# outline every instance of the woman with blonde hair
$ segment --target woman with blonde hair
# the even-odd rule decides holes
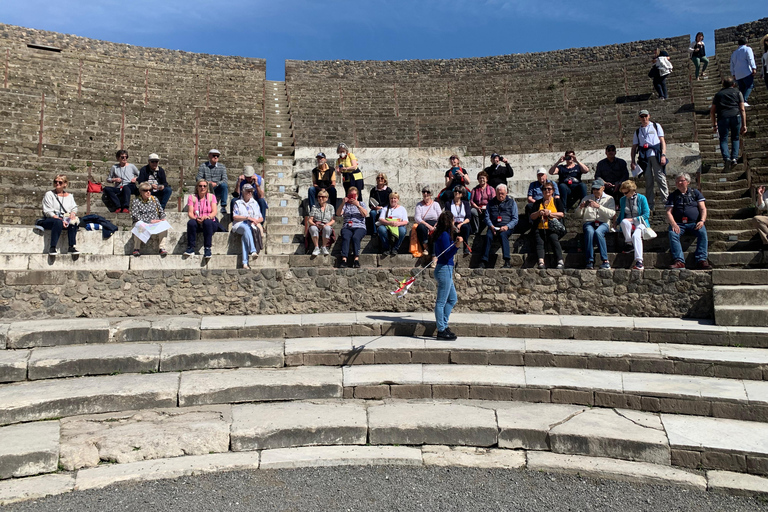
[[[53,182],[54,189],[46,192],[43,198],[42,205],[44,218],[37,221],[36,225],[43,230],[51,230],[51,235],[48,254],[53,255],[58,254],[57,247],[60,236],[63,230],[67,231],[69,245],[68,253],[76,256],[79,252],[76,247],[76,237],[79,226],[79,220],[77,216],[77,206],[73,196],[65,190],[68,185],[67,175],[59,174],[54,177]]]
[[[388,185],[388,180],[385,173],[379,172],[376,177],[376,185],[371,188],[369,196],[369,205],[370,211],[368,229],[370,235],[376,232],[376,223],[379,218],[382,209],[386,208],[389,203],[389,198],[393,191]]]
[[[343,217],[343,227],[341,231],[342,246],[340,267],[347,266],[347,260],[349,251],[350,241],[353,243],[353,262],[350,266],[356,268],[360,268],[359,257],[361,240],[366,234],[365,220],[369,212],[358,199],[358,188],[353,186],[348,189],[347,193],[337,211],[337,215]]]
[[[646,197],[637,193],[637,187],[634,181],[628,180],[621,183],[620,190],[625,196],[620,198],[619,209],[619,213],[616,223],[620,228],[624,236],[626,246],[625,253],[632,249],[634,252],[634,262],[632,269],[640,270],[644,268],[643,263],[643,231],[650,226],[649,215],[650,211]]]
[[[197,181],[194,193],[189,196],[188,203],[188,212],[189,220],[187,224],[187,249],[184,254],[186,256],[192,256],[195,252],[197,232],[203,231],[204,239],[204,257],[207,259],[211,258],[212,238],[214,231],[216,230],[218,207],[215,195],[209,191],[208,181],[203,178]]]
[[[152,235],[156,235],[159,241],[159,253],[162,257],[167,255],[166,244],[166,236],[170,225],[165,221],[166,215],[158,199],[152,194],[153,186],[148,182],[143,182],[138,186],[139,197],[132,200],[129,211],[135,224],[132,231],[133,237],[133,256],[140,256],[142,243],[147,243]]]

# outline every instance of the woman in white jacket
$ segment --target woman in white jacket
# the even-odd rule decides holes
[[[74,255],[80,254],[76,247],[76,237],[79,226],[79,220],[77,216],[77,207],[73,195],[65,191],[68,184],[67,175],[57,174],[53,181],[54,189],[45,193],[42,204],[44,218],[39,220],[36,225],[43,229],[51,231],[51,235],[48,254],[56,256],[58,241],[63,230],[67,230],[69,246],[68,253]]]
[[[669,59],[669,55],[666,51],[660,50],[654,60],[654,66],[658,69],[658,73],[653,78],[653,85],[655,90],[658,95],[660,100],[666,100],[668,96],[666,80],[667,76],[672,72],[673,66]]]

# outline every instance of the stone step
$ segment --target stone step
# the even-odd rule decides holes
[[[714,309],[716,324],[725,326],[734,325],[760,327],[768,327],[768,305],[715,305]]]
[[[768,304],[768,285],[735,285],[725,286],[722,285],[713,287],[713,297],[715,305],[720,306],[731,305],[758,306]]]

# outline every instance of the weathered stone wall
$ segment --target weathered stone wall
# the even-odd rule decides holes
[[[725,44],[734,44],[739,36],[745,36],[750,43],[754,43],[768,33],[768,17],[735,26],[719,29],[715,31],[715,41],[716,45]]]
[[[77,53],[92,53],[110,57],[144,61],[159,64],[193,66],[248,70],[266,70],[266,60],[262,59],[233,56],[225,56],[188,52],[158,48],[151,48],[110,42],[54,32],[4,24],[0,23],[0,44],[14,46],[32,44],[56,47],[66,52]]]
[[[629,58],[650,55],[659,47],[671,53],[688,50],[690,35],[679,36],[596,47],[575,48],[546,52],[518,54],[472,58],[392,61],[352,61],[346,60],[310,61],[286,60],[286,81],[308,75],[335,77],[367,77],[396,75],[400,78],[412,76],[425,76],[504,72],[512,70],[543,69],[562,67],[571,67],[605,61],[618,61]]]
[[[288,270],[264,269],[258,271],[223,270],[127,271],[0,272],[0,281],[5,285],[0,293],[0,319],[181,315],[231,315],[363,311],[431,311],[434,305],[436,285],[429,270],[419,277],[405,298],[398,299],[390,294],[404,274],[403,269],[372,268],[368,269],[295,268]],[[711,272],[648,270],[641,272],[625,270],[597,271],[569,270],[477,270],[461,269],[455,280],[459,300],[455,311],[500,312],[516,313],[708,318],[713,314]]]

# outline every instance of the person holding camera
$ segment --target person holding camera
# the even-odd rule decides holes
[[[488,228],[486,235],[484,254],[480,264],[480,268],[486,268],[490,257],[490,252],[494,237],[497,235],[501,243],[502,251],[504,262],[502,268],[511,268],[510,255],[509,238],[518,222],[518,211],[516,203],[512,197],[508,195],[507,185],[501,184],[496,187],[496,197],[489,201],[485,214],[485,223]]]
[[[577,160],[574,150],[567,150],[549,170],[549,175],[558,175],[558,186],[564,210],[567,214],[568,208],[579,202],[587,195],[587,191],[586,187],[582,181],[582,175],[589,172],[589,168],[584,164]]]
[[[602,262],[600,269],[610,269],[605,235],[610,230],[610,223],[616,214],[614,198],[605,193],[605,182],[599,178],[592,181],[592,194],[588,195],[580,204],[577,213],[581,216],[585,245],[587,263],[585,268],[589,270],[594,269],[594,239],[596,236]]]
[[[563,204],[559,197],[554,197],[554,192],[555,188],[553,184],[545,183],[542,187],[543,197],[532,204],[531,209],[532,212],[529,217],[531,223],[534,227],[534,235],[536,242],[536,250],[538,258],[538,269],[545,269],[545,247],[546,243],[550,244],[555,254],[557,262],[556,269],[564,269],[564,264],[562,250],[559,241],[559,235],[554,231],[550,225],[551,219],[557,219],[564,224],[564,216],[565,216]]]
[[[616,156],[616,146],[610,143],[605,149],[606,158],[601,160],[597,164],[595,174],[595,179],[602,179],[605,184],[605,192],[611,195],[617,205],[623,195],[620,189],[622,184],[629,179],[629,173],[626,161]]]
[[[450,169],[445,172],[445,186],[439,198],[440,202],[446,205],[452,201],[453,191],[458,187],[468,187],[470,182],[467,171],[461,167],[460,158],[456,155],[452,155],[449,160],[451,165]]]
[[[491,156],[491,165],[484,169],[488,177],[488,184],[495,189],[501,184],[507,185],[507,178],[512,178],[514,175],[514,171],[507,159],[497,153],[493,153]]]
[[[354,186],[350,186],[345,197],[337,210],[337,215],[343,217],[343,227],[341,231],[342,246],[340,267],[348,266],[347,262],[350,244],[350,240],[353,245],[353,254],[354,258],[353,262],[350,266],[354,268],[360,268],[359,257],[361,240],[366,234],[366,227],[365,220],[368,215],[368,211],[358,199],[358,189]]]
[[[666,203],[669,194],[666,175],[666,166],[668,162],[665,152],[666,146],[664,130],[660,124],[651,121],[649,111],[643,108],[638,114],[641,125],[636,130],[633,137],[633,144],[631,152],[631,169],[638,178],[641,172],[645,174],[646,194],[650,211],[654,211],[654,181],[658,186],[662,200]]]

